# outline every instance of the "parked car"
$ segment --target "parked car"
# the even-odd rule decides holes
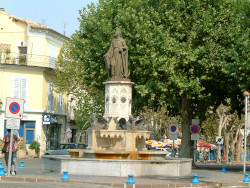
[[[69,143],[64,143],[59,145],[54,149],[56,150],[49,150],[44,153],[44,155],[69,155],[69,152],[66,150],[71,149],[83,149],[87,148],[87,145],[85,144]]]

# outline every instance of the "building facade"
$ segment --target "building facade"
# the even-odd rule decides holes
[[[42,155],[46,150],[55,148],[56,145],[66,141],[65,133],[68,126],[67,96],[62,93],[55,93],[53,86],[53,82],[55,75],[55,62],[62,46],[69,38],[51,29],[44,25],[29,21],[7,13],[3,9],[0,12],[0,138],[2,139],[6,131],[6,119],[5,115],[6,101],[7,97],[24,99],[24,113],[20,123],[19,134],[23,139],[26,144],[30,144],[32,140],[36,140],[41,144],[40,155]]]

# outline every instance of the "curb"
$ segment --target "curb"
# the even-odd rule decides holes
[[[103,185],[112,187],[123,188],[179,188],[184,187],[188,188],[193,187],[214,187],[212,188],[220,187],[239,186],[250,186],[250,183],[239,182],[237,183],[206,183],[194,184],[190,183],[168,184],[135,184],[117,183],[102,183],[90,182],[74,181],[70,181],[54,180],[50,179],[30,178],[26,177],[10,176],[2,176],[1,178],[0,176],[0,180],[9,181],[15,181],[31,183],[42,183],[51,182],[70,183],[81,183],[99,185]]]

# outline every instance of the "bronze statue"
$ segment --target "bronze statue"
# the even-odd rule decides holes
[[[117,27],[115,34],[116,38],[114,39],[113,40],[109,49],[107,53],[104,55],[105,59],[108,76],[111,76],[111,78],[119,79],[120,78],[127,78],[129,77],[128,66],[128,49],[124,40],[124,39],[121,38],[121,30],[118,28]]]

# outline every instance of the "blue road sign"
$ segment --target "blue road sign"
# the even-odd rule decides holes
[[[43,114],[43,124],[50,124],[51,122],[51,116],[46,114]]]
[[[20,106],[17,102],[13,102],[9,105],[9,109],[12,114],[17,114],[20,110]]]

